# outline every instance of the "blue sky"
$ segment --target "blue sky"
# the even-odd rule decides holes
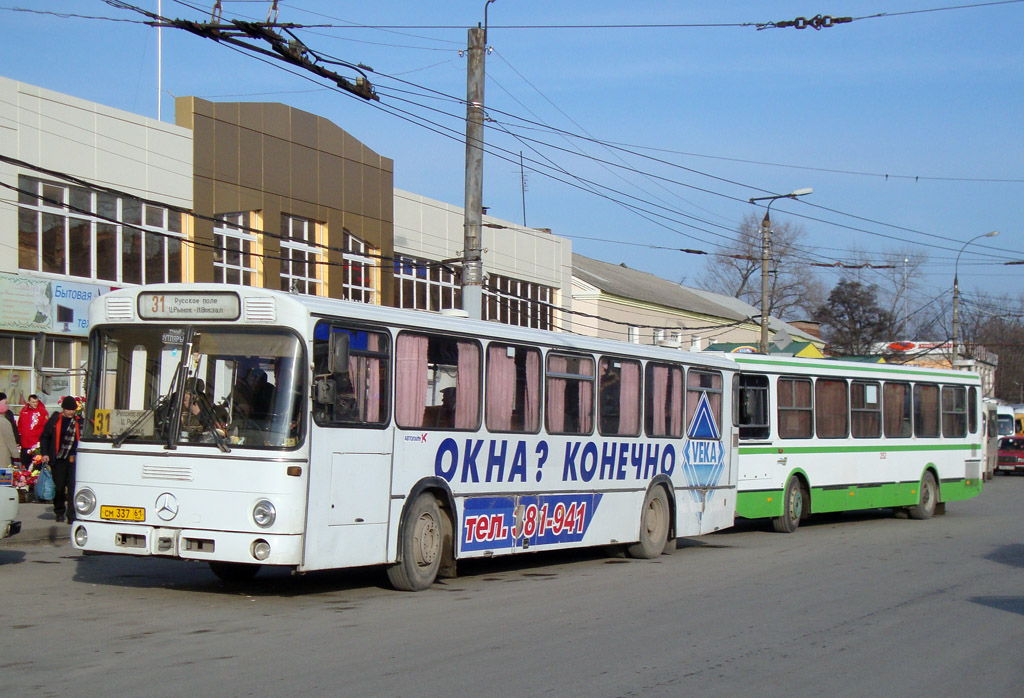
[[[518,155],[521,150],[528,169],[525,222],[571,238],[577,252],[691,283],[709,258],[662,248],[713,250],[753,210],[748,198],[813,186],[805,201],[774,203],[771,218],[803,226],[809,262],[854,262],[857,254],[881,265],[893,254],[928,256],[911,281],[911,305],[950,302],[954,260],[964,241],[995,229],[1001,236],[972,243],[960,258],[959,274],[966,301],[976,292],[1019,295],[1024,267],[1003,264],[1024,258],[1021,233],[1024,184],[1024,40],[1024,2],[933,11],[959,4],[941,0],[874,1],[831,3],[734,1],[729,3],[500,0],[489,5],[486,105],[490,116],[483,202],[494,216],[523,223],[524,211]],[[394,162],[396,187],[459,205],[463,204],[464,118],[466,27],[483,21],[483,1],[342,3],[317,0],[281,0],[278,21],[332,26],[295,31],[308,47],[325,56],[367,65],[382,102],[372,105],[218,43],[175,29],[162,30],[163,120],[173,121],[173,95],[232,101],[278,101],[325,116]],[[0,75],[152,117],[157,116],[157,34],[138,14],[95,0],[0,0],[4,39],[0,46]],[[863,18],[822,30],[751,26],[818,13]],[[208,22],[213,2],[161,1],[164,16]],[[223,16],[265,21],[270,1],[222,1]],[[891,272],[868,271],[863,278],[894,291]],[[399,109],[451,133],[447,138],[406,119]],[[120,22],[62,16],[62,12],[134,21]],[[598,25],[698,25],[702,26],[641,28]],[[137,0],[137,5],[156,12],[157,0]],[[817,270],[830,287],[836,271]]]

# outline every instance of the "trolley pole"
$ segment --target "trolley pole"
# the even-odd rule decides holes
[[[482,187],[485,56],[486,30],[479,26],[468,30],[467,108],[466,127],[465,215],[462,284],[462,307],[471,318],[482,319],[482,295],[483,273],[481,245],[482,213]]]

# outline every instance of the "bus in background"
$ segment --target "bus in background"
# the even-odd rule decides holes
[[[1014,404],[1012,406],[1014,414],[1014,436],[1024,436],[1024,404]]]
[[[734,356],[742,368],[735,385],[736,421],[739,431],[739,464],[737,517],[771,519],[777,532],[792,532],[812,513],[892,507],[916,519],[927,519],[949,502],[973,497],[981,491],[985,435],[981,423],[981,378],[973,373],[879,364],[742,355]]]
[[[303,571],[383,564],[394,587],[406,590],[424,590],[440,575],[452,575],[458,559],[609,544],[623,545],[632,557],[655,558],[677,537],[703,534],[732,526],[736,503],[735,433],[730,415],[735,364],[728,357],[588,338],[432,314],[251,288],[216,285],[165,285],[112,291],[90,306],[90,340],[86,422],[79,448],[72,543],[83,551],[204,561],[223,579],[248,580],[263,564]]]
[[[1011,405],[1001,404],[997,407],[998,429],[998,433],[1000,437],[1009,436],[1014,436],[1016,433],[1015,416],[1015,410]]]

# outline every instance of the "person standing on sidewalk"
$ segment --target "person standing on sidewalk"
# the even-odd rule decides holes
[[[74,520],[74,507],[67,508],[67,500],[74,498],[75,478],[75,458],[80,436],[80,421],[76,415],[78,404],[74,397],[66,396],[61,403],[61,409],[50,416],[43,430],[40,441],[40,447],[43,463],[50,465],[55,487],[53,506],[57,523],[66,520],[70,525]]]
[[[21,465],[28,469],[31,465],[32,457],[29,453],[38,446],[44,427],[49,416],[48,412],[36,394],[31,394],[18,416],[18,426],[21,448]]]
[[[8,405],[6,393],[0,392],[0,466],[7,467],[18,463],[20,459],[20,448],[18,440],[18,432],[11,412]],[[17,449],[18,453],[14,457],[12,449]]]

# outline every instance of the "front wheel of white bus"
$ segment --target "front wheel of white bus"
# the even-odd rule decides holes
[[[388,578],[393,586],[399,591],[421,591],[430,587],[436,579],[442,558],[443,525],[441,511],[435,496],[427,492],[419,495],[406,512],[402,524],[399,543],[399,561],[387,569]]]
[[[791,477],[788,482],[784,493],[783,504],[783,515],[773,519],[774,531],[782,533],[791,533],[796,531],[804,514],[805,503],[804,498],[804,492],[798,477]]]

